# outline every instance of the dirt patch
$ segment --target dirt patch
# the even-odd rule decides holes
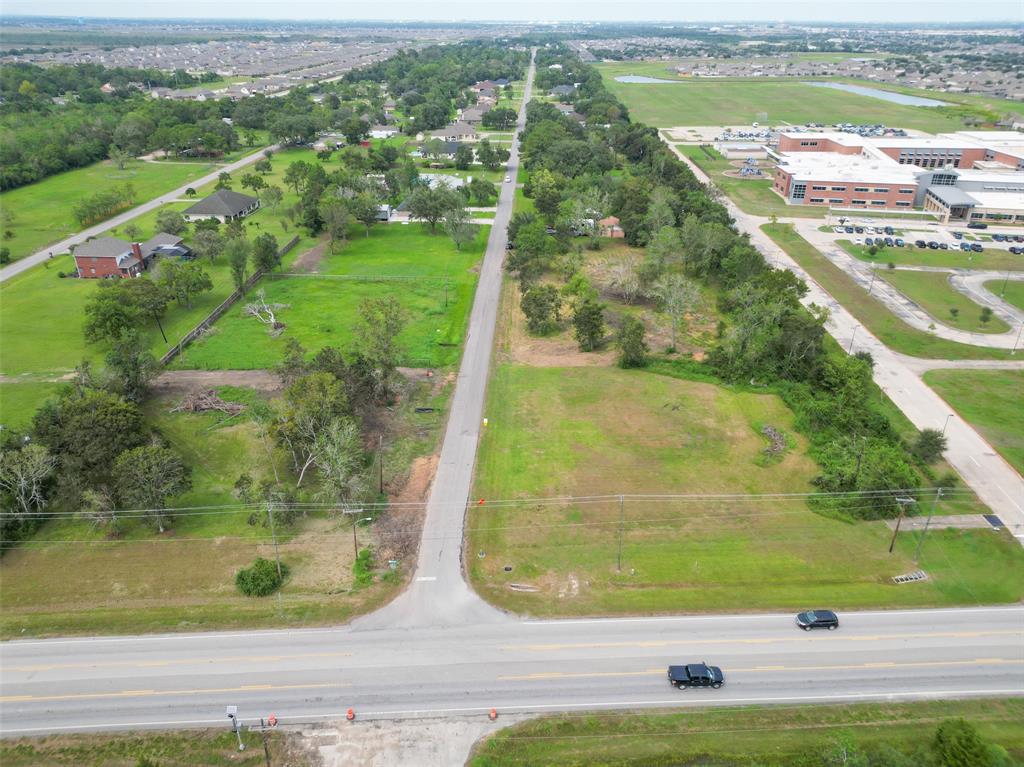
[[[231,386],[246,387],[270,394],[279,392],[283,388],[280,378],[271,370],[229,370],[213,371],[191,370],[173,370],[162,373],[153,383],[154,393],[158,395],[178,395],[199,389],[214,389],[220,386]]]
[[[293,568],[289,586],[300,590],[321,593],[333,593],[351,587],[352,579],[353,550],[339,536],[351,533],[351,523],[337,518],[307,520],[302,526],[304,531],[293,537],[286,547],[282,546],[282,559],[291,552],[302,557],[302,566]],[[359,529],[358,535],[369,539],[370,531]],[[272,547],[262,555],[270,559],[273,555]]]
[[[294,272],[319,273],[320,265],[328,247],[328,240],[324,240],[298,256],[289,269]]]
[[[415,458],[401,490],[389,496],[391,505],[378,519],[374,526],[376,538],[378,542],[380,559],[409,560],[415,555],[423,522],[425,505],[439,463],[439,454]]]
[[[611,348],[596,352],[581,352],[569,329],[544,337],[532,336],[527,329],[525,318],[520,307],[520,297],[517,285],[510,281],[506,284],[503,305],[504,318],[501,330],[501,340],[498,347],[502,361],[537,367],[593,367],[614,365],[616,353]]]
[[[436,472],[439,459],[439,454],[419,457],[414,460],[407,479],[402,489],[390,499],[392,503],[421,503],[426,501]]]

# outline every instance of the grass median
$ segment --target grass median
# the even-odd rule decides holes
[[[835,265],[787,224],[765,224],[761,228],[776,244],[784,250],[827,292],[883,343],[895,351],[916,357],[935,359],[1012,359],[1009,350],[978,347],[946,340],[911,327],[891,313],[882,302],[871,296],[840,268]]]
[[[998,317],[991,314],[983,315],[983,307],[950,286],[948,273],[893,270],[879,270],[878,275],[939,322],[950,327],[970,332],[1000,334],[1010,329],[1008,324]],[[982,321],[982,316],[986,316],[988,320]]]

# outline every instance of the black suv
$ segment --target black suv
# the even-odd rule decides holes
[[[710,687],[716,689],[720,688],[724,682],[724,675],[719,667],[709,666],[704,663],[697,664],[675,665],[668,667],[668,680],[671,684],[680,689],[695,687]]]
[[[797,626],[806,631],[814,629],[823,629],[834,630],[838,628],[839,624],[839,620],[835,613],[829,610],[812,610],[801,613],[796,616],[796,622]]]

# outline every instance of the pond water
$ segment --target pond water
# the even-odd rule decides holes
[[[624,83],[647,84],[678,83],[683,81],[656,78],[647,76],[627,75],[615,76],[615,81]]]
[[[932,107],[946,106],[950,103],[938,100],[908,95],[875,88],[841,83],[809,81],[805,80],[803,84],[819,87],[831,88],[859,95],[876,98],[898,104],[911,106]]]

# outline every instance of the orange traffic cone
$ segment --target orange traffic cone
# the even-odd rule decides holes
[[[346,713],[346,719],[349,721],[355,721],[355,713],[353,708],[349,708]]]
[[[495,708],[491,708],[489,712],[489,719],[493,721],[497,719],[497,712]]]

